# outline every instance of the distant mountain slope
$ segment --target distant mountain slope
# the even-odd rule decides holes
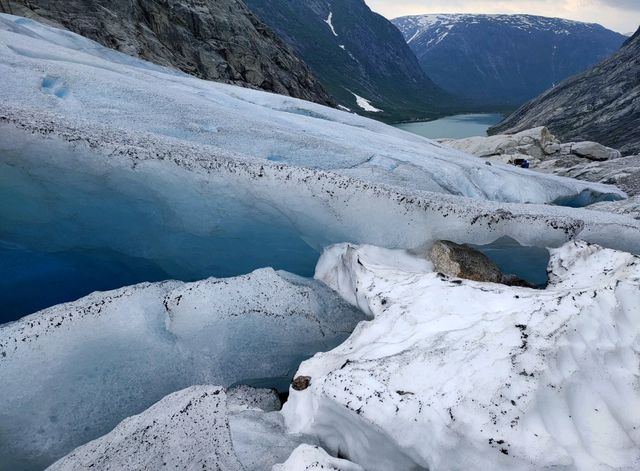
[[[334,103],[306,66],[289,47],[252,14],[240,0],[0,0],[0,12],[29,17],[68,29],[116,50],[163,65],[174,67],[201,78],[248,86],[325,104]]]
[[[538,126],[545,125],[555,134],[564,141],[573,140],[592,140],[618,149],[624,154],[640,153],[640,28],[616,54],[588,71],[571,78],[526,104],[498,125],[490,129],[490,134],[511,133]]]
[[[416,58],[395,27],[386,19],[370,10],[363,0],[245,0],[248,6],[296,50],[324,85],[342,105],[373,117],[391,120],[435,117],[452,104],[453,100],[430,80],[421,69]]]
[[[475,99],[485,103],[498,103],[510,105],[519,105],[574,74],[583,71],[617,51],[626,38],[622,35],[595,24],[589,24],[560,19],[526,15],[497,15],[439,14],[397,18],[392,22],[398,27],[417,56],[422,67],[435,82],[450,92]]]

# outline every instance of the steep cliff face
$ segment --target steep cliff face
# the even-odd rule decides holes
[[[322,83],[341,104],[359,113],[380,119],[395,120],[406,120],[434,117],[452,109],[455,100],[430,80],[421,68],[416,58],[398,30],[386,19],[370,10],[363,0],[246,0],[246,4],[298,52]]]
[[[304,63],[292,50],[238,0],[0,0],[0,12],[29,17],[71,30],[113,49],[163,65],[173,67],[201,78],[257,88],[324,104],[333,104],[332,100]]]
[[[640,153],[640,30],[637,31],[616,54],[588,71],[571,78],[526,104],[502,122],[489,130],[490,134],[511,133],[544,125],[564,141],[575,140],[592,140],[618,149],[625,155]]]
[[[486,104],[520,105],[567,78],[585,70],[615,53],[626,39],[623,35],[609,30],[597,24],[590,24],[562,19],[524,15],[434,14],[398,18],[392,21],[401,31],[427,74],[440,86],[453,93],[469,97]]]

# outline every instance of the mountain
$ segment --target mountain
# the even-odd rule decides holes
[[[416,58],[395,27],[385,18],[371,11],[363,0],[245,0],[247,5],[266,23],[291,45],[310,67],[323,84],[342,105],[360,113],[387,120],[406,120],[435,117],[454,101],[429,79],[421,69]]]
[[[640,28],[616,54],[589,70],[569,79],[526,104],[496,126],[490,129],[490,134],[512,133],[542,125],[546,126],[563,141],[576,140],[592,140],[618,149],[624,154],[633,154],[640,153]]]
[[[501,15],[438,14],[396,18],[393,22],[400,30],[418,58],[422,67],[434,82],[452,93],[472,98],[481,103],[517,106],[534,97],[572,75],[585,70],[617,51],[626,38],[597,24],[589,24],[561,19],[526,15]]]
[[[165,66],[170,66],[201,78],[257,88],[324,104],[334,103],[303,62],[239,0],[0,0],[0,12],[29,17],[75,32],[116,50]]]

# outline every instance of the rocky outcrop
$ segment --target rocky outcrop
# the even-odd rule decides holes
[[[640,154],[602,162],[586,162],[582,159],[559,158],[542,163],[541,170],[546,171],[550,171],[558,175],[594,182],[598,182],[615,185],[622,189],[630,196],[640,195]]]
[[[403,34],[427,74],[439,85],[449,92],[486,104],[520,105],[567,78],[585,70],[616,52],[627,38],[622,35],[596,24],[590,24],[562,19],[526,15],[433,14],[402,17],[392,21]]]
[[[546,126],[563,141],[577,141],[590,140],[618,149],[626,156],[640,152],[640,30],[625,43],[618,53],[588,71],[569,79],[526,104],[502,122],[490,129],[489,134],[514,133],[539,126]]]
[[[441,139],[440,142],[448,146],[476,156],[501,161],[507,163],[513,163],[519,159],[526,159],[532,161],[532,166],[538,166],[544,161],[560,158],[571,158],[583,161],[602,161],[620,158],[622,154],[616,150],[591,141],[563,143],[545,127],[539,127],[513,134],[497,135],[487,137],[477,136],[461,139]]]
[[[201,78],[257,88],[276,93],[331,105],[333,101],[305,65],[286,44],[282,41],[238,0],[0,0],[0,12],[29,17],[71,30],[110,48],[165,66],[170,66]]]
[[[379,119],[395,121],[434,117],[453,110],[457,101],[432,82],[422,70],[415,56],[397,29],[385,18],[371,11],[363,0],[246,0],[246,4],[266,23],[291,45],[306,62],[327,89],[345,107],[355,112]]]

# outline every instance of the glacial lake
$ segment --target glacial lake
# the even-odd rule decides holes
[[[503,119],[503,115],[499,114],[461,114],[447,117],[431,121],[421,122],[404,123],[396,124],[395,127],[425,137],[433,139],[444,138],[463,138],[475,136],[485,136],[488,128],[498,123]]]

